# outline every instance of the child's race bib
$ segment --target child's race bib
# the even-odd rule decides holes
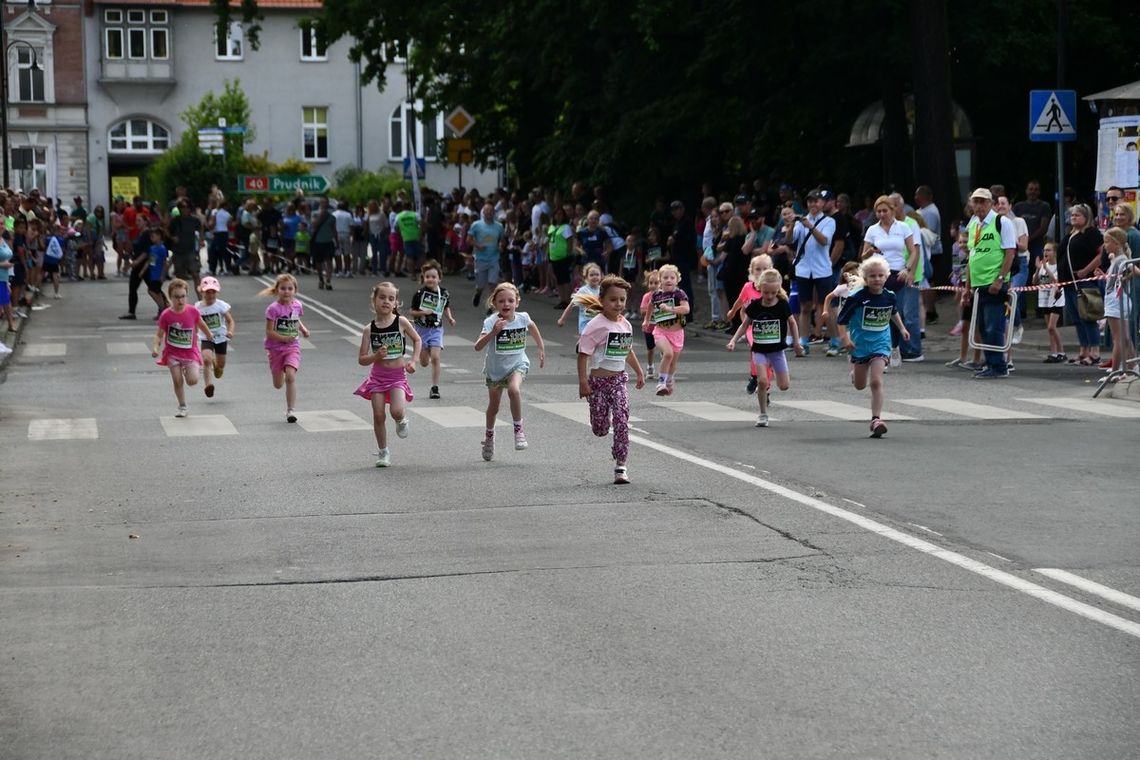
[[[752,343],[758,345],[776,345],[781,343],[781,328],[779,319],[760,319],[752,321]]]
[[[169,347],[180,349],[192,349],[192,341],[193,329],[184,327],[179,325],[169,325],[167,331],[167,343]]]
[[[863,312],[862,326],[864,330],[871,332],[880,332],[888,328],[892,316],[893,308],[889,306],[865,306]]]
[[[498,333],[495,340],[495,349],[498,354],[515,354],[522,353],[525,349],[526,344],[527,328],[522,327],[518,328],[507,328]]]
[[[612,332],[608,334],[605,352],[605,357],[613,359],[625,359],[628,355],[632,347],[632,333],[622,333]]]

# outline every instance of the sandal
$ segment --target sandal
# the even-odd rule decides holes
[[[614,470],[614,484],[629,484],[630,480],[628,476],[628,471],[626,466],[617,466]]]

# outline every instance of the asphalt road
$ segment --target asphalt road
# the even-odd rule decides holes
[[[393,468],[376,470],[368,404],[351,393],[365,376],[354,357],[372,281],[339,279],[331,293],[302,278],[312,347],[303,350],[298,425],[284,423],[284,398],[270,386],[262,349],[262,283],[246,277],[222,280],[239,325],[229,365],[213,400],[192,389],[189,419],[177,421],[168,376],[145,352],[154,327],[144,306],[136,323],[123,322],[126,282],[81,283],[34,316],[0,386],[0,433],[7,443],[0,468],[0,758],[713,757],[848,758],[1130,758],[1140,755],[1140,565],[1132,463],[1140,404],[1092,397],[1089,370],[1041,365],[1028,339],[1013,379],[986,383],[942,366],[951,343],[931,333],[926,362],[888,374],[886,410],[895,416],[886,439],[868,440],[865,419],[838,419],[870,401],[850,387],[842,359],[794,359],[792,390],[773,394],[772,427],[754,429],[755,399],[743,393],[747,356],[724,352],[722,337],[691,331],[673,398],[634,392],[630,487],[613,486],[608,441],[594,438],[576,394],[572,328],[556,328],[550,301],[525,295],[523,303],[554,345],[524,383],[527,452],[502,445],[490,464],[478,456],[485,394],[473,342],[481,318],[465,282],[450,278],[460,325],[449,331],[440,401],[428,401],[426,370],[414,374],[410,438],[391,441]]]

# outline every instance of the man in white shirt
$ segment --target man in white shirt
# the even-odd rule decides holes
[[[808,215],[797,218],[790,231],[785,232],[786,239],[791,240],[795,255],[793,260],[800,308],[799,323],[801,342],[805,347],[810,343],[824,343],[822,335],[824,321],[822,314],[826,307],[826,299],[836,285],[831,256],[831,250],[836,228],[836,221],[825,214],[823,197],[818,190],[813,190],[807,194]],[[813,309],[815,313],[814,330],[810,330]]]

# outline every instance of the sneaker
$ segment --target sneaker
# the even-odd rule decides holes
[[[675,376],[671,375],[670,374],[667,384],[668,391],[668,395],[672,395],[674,391],[675,387]]]
[[[136,320],[137,318],[134,313],[127,313],[119,317],[120,320]]]
[[[878,439],[887,433],[887,427],[881,419],[875,417],[870,424],[870,437]]]
[[[472,307],[478,307],[481,295],[481,290],[476,290],[473,295],[472,302]],[[560,307],[565,309],[565,304]],[[558,306],[554,308],[559,308]]]
[[[224,369],[215,365],[214,372],[216,379],[221,379],[224,373]]]
[[[1014,346],[1022,342],[1024,333],[1024,329],[1022,325],[1017,325],[1014,329],[1011,341]]]
[[[385,468],[391,466],[391,459],[389,450],[386,448],[381,450],[377,454],[377,459],[375,465],[378,468]]]
[[[750,376],[746,388],[746,393],[750,395],[756,392],[758,385],[758,380],[756,376]]]
[[[813,335],[809,337],[809,344],[815,345],[822,344],[826,342],[826,338],[821,335]]]
[[[514,433],[515,450],[526,450],[528,447],[528,443],[524,433],[521,429],[517,429]]]
[[[325,286],[325,289],[329,291],[333,290],[333,286],[330,280]]]
[[[801,356],[806,357],[810,355],[810,348],[809,343],[807,338],[801,340],[802,352]]]
[[[297,423],[297,417],[295,412],[292,408],[287,410],[286,419],[287,423]]]
[[[13,316],[18,319],[25,320],[29,318],[27,312],[22,309],[13,309]],[[121,319],[134,319],[134,315],[128,316],[121,317]]]
[[[667,383],[663,380],[659,380],[655,392],[657,396],[663,396],[668,395],[668,388]]]
[[[834,357],[838,355],[840,351],[839,346],[835,344],[831,344],[825,352],[825,356],[830,357]]]
[[[961,335],[963,331],[963,326],[961,322],[959,322],[949,331],[949,335],[956,337]]]
[[[173,415],[177,418],[184,418],[188,416],[188,409],[186,405],[180,405],[175,415]]]
[[[54,293],[53,298],[54,300],[58,300],[62,299],[62,295],[59,293]]]
[[[655,368],[653,364],[648,364],[646,370],[646,374],[647,378],[652,379],[656,376]]]
[[[983,366],[976,363],[972,361],[967,361],[959,363],[958,367],[964,370],[976,372],[979,370],[983,369]]]
[[[951,360],[944,363],[944,366],[950,368],[954,368],[962,366],[964,363],[961,359],[955,358]]]
[[[1012,361],[1007,361],[1007,365],[1006,367],[1007,373],[1011,373],[1015,371],[1015,369],[1014,365]]]
[[[890,355],[889,366],[891,368],[897,368],[901,366],[902,359],[900,351],[898,348],[893,348]]]
[[[432,386],[429,395],[429,399],[439,399],[441,398],[438,386]]]
[[[974,379],[1001,379],[1008,378],[1009,374],[1008,371],[999,372],[990,367],[985,368],[974,374]]]
[[[902,357],[901,361],[909,363],[920,363],[926,360],[923,354],[918,354],[920,355],[906,357]]]
[[[325,282],[323,278],[322,277],[319,281],[318,286],[320,290],[324,290],[326,287]]]
[[[405,440],[409,434],[409,421],[406,417],[397,421],[396,426],[397,427],[396,432],[398,437]]]
[[[2,342],[0,342],[0,355],[4,355],[12,353],[13,349],[12,349],[7,346]]]
[[[484,461],[491,461],[494,454],[494,436],[485,436],[485,437],[482,443],[482,457]]]
[[[758,415],[755,423],[755,427],[761,428],[768,427],[769,423],[769,419],[767,414],[762,413]]]
[[[204,387],[204,393],[207,398],[213,398],[215,391],[215,386],[212,384],[206,384]]]
[[[614,472],[614,484],[629,484],[630,480],[628,476],[628,469],[625,465],[615,467]]]

